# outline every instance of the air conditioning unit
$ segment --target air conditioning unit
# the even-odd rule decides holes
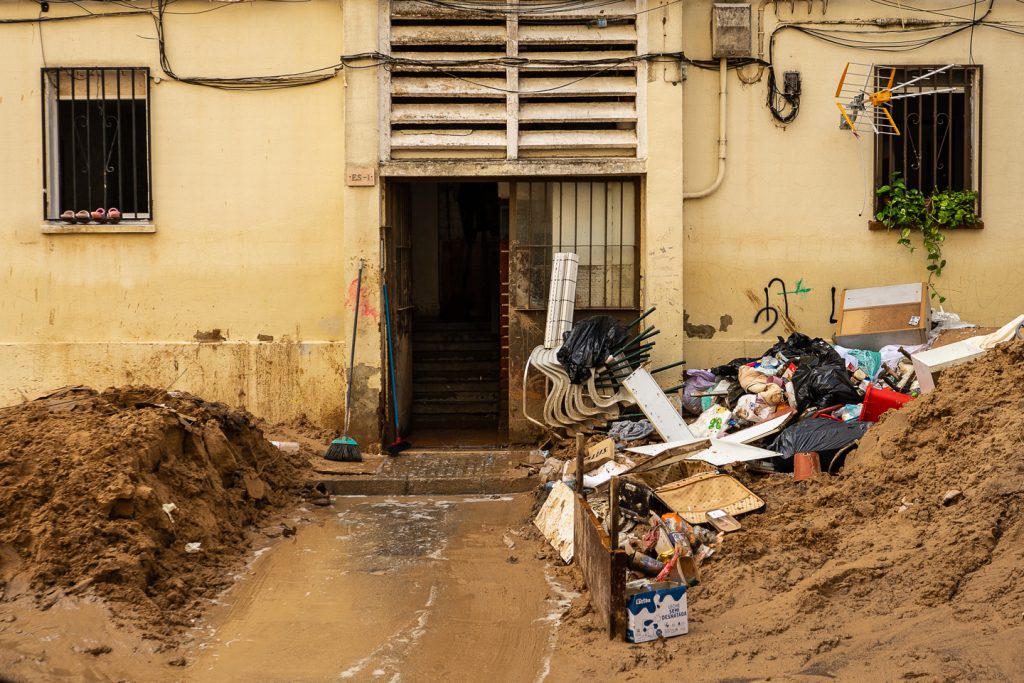
[[[752,14],[751,5],[747,3],[715,3],[712,7],[712,54],[714,58],[727,58],[750,57],[752,53]]]

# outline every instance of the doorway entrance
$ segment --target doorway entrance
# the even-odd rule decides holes
[[[502,375],[501,313],[502,295],[502,254],[507,253],[508,225],[508,186],[494,182],[426,181],[401,181],[388,184],[387,227],[390,289],[407,287],[390,295],[395,316],[394,339],[402,354],[396,353],[396,381],[402,427],[416,447],[476,447],[500,445],[506,441],[507,397]]]

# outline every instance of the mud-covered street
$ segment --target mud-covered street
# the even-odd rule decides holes
[[[103,643],[96,639],[101,610],[90,604],[84,611],[68,602],[42,614],[29,609],[0,631],[0,663],[19,680],[53,680],[85,662],[93,665],[84,680],[285,681],[418,681],[463,680],[541,681],[547,676],[556,643],[558,620],[572,597],[534,556],[537,542],[519,536],[534,497],[528,494],[497,496],[405,497],[335,497],[331,507],[300,509],[299,514],[314,519],[299,527],[297,533],[256,551],[248,567],[195,630],[195,642],[180,651],[188,666],[170,668],[158,657],[130,652],[138,644],[113,631]],[[110,653],[84,658],[79,650],[90,647],[111,647]],[[60,628],[37,621],[46,614],[67,625]],[[519,561],[521,552],[530,552],[529,561]],[[18,643],[16,656],[6,647]]]

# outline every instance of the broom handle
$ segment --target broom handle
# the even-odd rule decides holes
[[[364,260],[360,259],[357,281],[357,288],[356,292],[352,339],[350,354],[350,359],[345,404],[344,432],[346,437],[348,436],[350,417],[351,396],[352,390],[354,371],[354,360],[357,335],[359,312],[361,304],[361,284],[364,264]]]
[[[388,288],[386,278],[383,284],[384,294],[385,317],[386,325],[388,360],[388,371],[390,382],[392,398],[394,426],[396,440],[400,438],[399,429],[398,399],[393,355],[392,340],[392,326],[390,312]]]

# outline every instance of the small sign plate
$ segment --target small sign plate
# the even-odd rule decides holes
[[[376,183],[376,169],[371,166],[366,167],[348,167],[346,170],[346,186],[374,186]]]

